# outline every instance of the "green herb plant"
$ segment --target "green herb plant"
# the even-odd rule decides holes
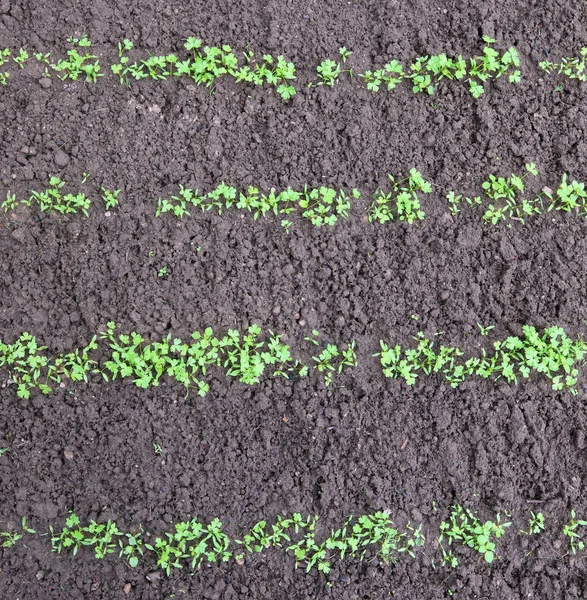
[[[36,531],[27,525],[27,520],[24,515],[21,520],[21,531],[8,531],[0,532],[0,548],[10,548],[14,546],[19,540],[23,539],[24,535],[27,534],[33,535],[36,534]]]
[[[7,194],[7,198],[0,206],[6,212],[15,208],[18,204],[22,203],[29,207],[36,203],[42,212],[50,212],[54,211],[63,215],[68,214],[73,214],[80,212],[87,216],[92,200],[83,193],[71,194],[72,193],[63,194],[62,189],[67,183],[61,180],[57,175],[50,178],[49,186],[46,190],[38,192],[34,190],[28,199],[21,200],[17,200],[15,195]]]
[[[109,210],[119,205],[119,201],[118,196],[121,190],[120,189],[112,191],[103,187],[101,188],[102,194],[102,198],[105,204],[107,210]]]
[[[24,48],[20,48],[19,51],[18,55],[14,56],[13,59],[16,64],[18,64],[21,69],[24,68],[24,64],[30,57],[28,53]]]
[[[456,543],[472,548],[483,556],[487,563],[492,563],[496,556],[496,542],[505,534],[505,529],[512,524],[508,522],[502,523],[499,513],[496,517],[495,522],[491,521],[481,522],[473,512],[459,505],[455,505],[451,509],[449,520],[440,522],[440,529],[441,533],[438,539],[443,556],[442,563],[452,567],[458,566],[458,560],[451,551],[446,551],[442,545],[443,539],[447,540],[449,545]]]
[[[560,63],[554,63],[547,61],[543,61],[539,63],[540,68],[544,70],[549,74],[555,72],[563,75],[571,79],[576,79],[581,82],[587,81],[587,73],[586,69],[587,57],[587,46],[580,49],[579,57],[574,57],[562,58]]]
[[[509,383],[517,383],[519,377],[526,379],[533,373],[538,373],[550,380],[554,390],[568,389],[573,395],[577,395],[578,370],[576,364],[582,362],[587,350],[587,344],[580,339],[574,342],[566,335],[563,329],[555,326],[545,329],[541,336],[533,326],[523,325],[524,337],[511,336],[502,341],[496,341],[493,345],[493,354],[489,354],[483,348],[481,357],[473,357],[463,360],[464,352],[458,348],[439,345],[437,349],[435,342],[420,332],[414,339],[418,342],[416,348],[403,349],[399,344],[392,347],[380,340],[381,351],[374,355],[380,358],[384,376],[396,379],[401,378],[409,385],[413,385],[416,381],[420,371],[427,375],[434,373],[442,373],[454,389],[469,376],[504,378]]]
[[[319,80],[317,85],[325,85],[331,87],[336,83],[341,73],[346,72],[352,77],[352,69],[344,70],[339,62],[329,59],[324,59],[317,68],[317,72]],[[339,54],[343,64],[345,63],[352,53],[343,46],[339,48]]]
[[[530,515],[528,530],[526,531],[520,531],[520,533],[527,535],[537,535],[541,533],[545,530],[545,518],[542,512],[535,513],[531,510],[531,517]]]
[[[322,351],[316,356],[311,356],[314,363],[314,368],[324,376],[325,386],[330,386],[335,372],[342,373],[345,368],[351,368],[357,366],[358,362],[355,350],[355,342],[353,339],[344,349],[340,349],[337,345],[330,343],[324,343]],[[310,336],[303,338],[316,346],[322,345],[319,341],[320,333],[314,329]]]
[[[8,61],[11,55],[11,51],[9,48],[5,48],[0,51],[0,68],[2,68]],[[0,72],[0,84],[6,86],[8,81],[9,76],[9,72]]]
[[[499,221],[507,218],[511,218],[519,220],[523,223],[525,218],[531,215],[540,213],[540,209],[536,205],[539,200],[530,200],[519,198],[518,195],[524,192],[524,180],[530,173],[534,176],[539,175],[533,162],[525,165],[526,169],[526,173],[521,177],[514,174],[507,178],[489,175],[489,179],[482,184],[484,190],[486,195],[493,203],[489,205],[483,217],[483,221],[495,224]],[[498,206],[498,202],[503,205]]]
[[[142,79],[165,80],[171,77],[188,77],[198,84],[213,88],[219,78],[226,75],[232,77],[236,83],[246,82],[259,86],[267,83],[275,88],[277,93],[286,101],[297,93],[291,82],[295,79],[295,66],[281,55],[276,58],[269,54],[264,54],[261,61],[257,61],[252,52],[244,53],[247,64],[240,66],[238,59],[229,45],[224,45],[220,47],[203,45],[202,40],[189,36],[183,46],[188,55],[184,58],[172,53],[165,55],[151,56],[144,60],[131,62],[128,53],[133,49],[133,44],[128,38],[118,44],[119,62],[111,66],[113,73],[119,76],[120,82],[129,85],[129,81]]]
[[[91,46],[91,42],[85,34],[80,39],[72,37],[67,40],[74,47],[67,51],[67,59],[61,59],[55,64],[51,64],[52,68],[59,73],[58,77],[63,80],[67,79],[76,80],[85,75],[85,81],[96,83],[99,77],[104,76],[100,71],[99,61],[97,56],[89,53],[87,49]],[[80,54],[78,49],[82,49],[84,53]]]
[[[143,559],[154,558],[157,566],[170,576],[173,571],[188,566],[192,569],[208,564],[244,559],[244,552],[238,552],[239,547],[249,553],[259,553],[271,548],[292,554],[297,566],[304,566],[307,573],[313,569],[326,574],[330,573],[332,560],[337,556],[342,560],[348,557],[357,558],[362,561],[378,558],[388,564],[397,562],[403,553],[415,559],[417,549],[424,545],[425,540],[420,527],[414,528],[408,523],[403,531],[394,525],[388,513],[378,512],[373,514],[347,518],[342,528],[330,531],[332,535],[318,542],[316,531],[319,517],[295,513],[287,517],[279,515],[271,526],[264,520],[258,522],[240,539],[231,539],[222,529],[222,523],[217,517],[207,524],[194,519],[175,524],[172,532],[157,537],[151,542],[145,542],[142,526],[138,533],[122,533],[114,522],[101,523],[91,520],[87,526],[82,526],[81,519],[74,513],[70,514],[61,530],[50,529],[52,551],[59,553],[66,551],[75,555],[84,547],[93,548],[96,559],[102,559],[118,550],[119,554],[134,569]]]
[[[205,211],[212,211],[222,215],[223,211],[233,209],[244,210],[253,213],[255,220],[268,214],[283,215],[289,217],[281,221],[281,226],[287,230],[291,227],[290,214],[300,213],[302,218],[309,220],[314,226],[319,227],[324,225],[333,226],[339,218],[347,218],[351,205],[350,197],[342,190],[338,191],[328,187],[310,188],[306,185],[301,193],[288,188],[280,193],[272,189],[268,194],[260,193],[258,188],[250,186],[246,192],[240,192],[234,187],[221,182],[216,188],[204,195],[195,190],[180,185],[179,194],[168,199],[159,198],[155,215],[160,216],[166,213],[170,213],[179,218],[190,215],[189,209],[193,207]],[[360,191],[353,189],[350,196],[355,199],[360,198]]]
[[[388,175],[392,186],[391,191],[387,193],[379,189],[376,193],[368,212],[368,218],[370,222],[377,221],[382,224],[395,219],[412,224],[415,220],[424,220],[425,212],[422,210],[418,193],[430,193],[432,189],[432,184],[426,181],[418,170],[411,168],[409,177],[398,181],[392,175]]]
[[[564,536],[568,537],[568,541],[572,554],[574,555],[585,548],[585,544],[580,533],[577,531],[579,527],[587,527],[587,521],[579,519],[576,519],[576,514],[574,510],[571,510],[571,517],[568,523],[565,524],[562,531]]]

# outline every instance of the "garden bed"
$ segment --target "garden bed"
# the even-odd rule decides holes
[[[0,596],[8,598],[346,598],[580,598],[585,580],[584,551],[573,552],[563,529],[574,509],[578,519],[587,518],[584,490],[587,381],[581,367],[576,393],[556,390],[539,372],[515,383],[472,376],[455,388],[440,375],[420,373],[414,385],[384,377],[377,358],[381,340],[410,349],[418,332],[474,357],[509,336],[522,336],[523,326],[562,327],[572,339],[587,338],[585,289],[587,224],[582,214],[546,210],[527,219],[484,223],[483,207],[462,205],[459,213],[449,210],[448,190],[474,198],[490,174],[508,177],[534,162],[539,175],[525,180],[526,192],[535,198],[562,180],[587,180],[586,84],[541,70],[540,61],[576,56],[587,43],[585,6],[554,7],[528,2],[424,3],[412,9],[373,2],[315,5],[308,3],[161,4],[104,2],[94,6],[50,2],[33,9],[19,0],[0,1],[0,46],[65,56],[68,37],[87,35],[105,73],[96,83],[45,76],[38,60],[11,66],[7,85],[0,87],[0,202],[13,193],[20,199],[47,188],[53,175],[68,183],[63,189],[97,199],[87,214],[61,214],[20,203],[0,215],[0,340],[11,343],[27,330],[55,356],[84,346],[111,321],[156,343],[169,335],[187,340],[194,330],[245,331],[251,324],[276,332],[310,368],[324,341],[341,347],[355,339],[358,365],[335,375],[330,385],[311,367],[307,377],[272,377],[269,369],[251,386],[211,365],[203,398],[164,375],[158,387],[139,388],[130,381],[91,375],[87,384],[63,379],[52,392],[20,398],[5,369],[0,378],[0,449],[0,531],[21,532],[23,515],[34,530],[0,552]],[[165,573],[150,551],[135,569],[116,552],[99,561],[91,550],[51,552],[49,526],[60,532],[71,510],[87,523],[115,521],[123,532],[141,530],[150,543],[181,521],[220,519],[232,540],[263,519],[273,524],[278,515],[319,515],[318,537],[326,538],[349,517],[386,511],[401,530],[422,525],[425,544],[388,565],[379,554],[336,559],[328,575],[296,563],[294,555],[274,549]],[[118,41],[132,38],[137,55],[180,53],[189,35],[243,53],[282,55],[296,65],[295,96],[285,101],[274,89],[220,78],[211,89],[182,77],[122,84],[108,66],[118,60]],[[513,46],[520,55],[521,82],[487,81],[483,95],[474,99],[465,82],[443,79],[429,96],[402,85],[375,93],[344,71],[333,86],[317,85],[316,67],[326,58],[339,59],[339,46],[354,52],[343,65],[359,74],[395,58],[406,66],[416,57],[435,54],[476,56],[483,46],[483,34],[495,39],[500,53]],[[332,226],[297,218],[290,227],[274,214],[256,219],[248,211],[190,211],[190,216],[156,215],[159,199],[178,195],[179,185],[208,192],[222,181],[243,191],[252,185],[264,191],[328,187],[362,192]],[[459,566],[444,565],[439,530],[454,505],[467,506],[484,522],[500,516],[511,524],[500,539],[491,564],[475,550],[452,544]],[[424,220],[369,221],[369,208],[377,189],[389,189],[388,173],[402,179],[414,168],[433,186],[420,198]],[[546,516],[544,533],[525,535],[532,511]],[[118,206],[106,207],[100,199],[102,189],[120,190]],[[321,333],[318,351],[308,339],[314,329]],[[102,347],[96,360],[108,359]]]

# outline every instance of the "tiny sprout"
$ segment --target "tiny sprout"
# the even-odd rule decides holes
[[[102,197],[105,203],[106,209],[110,209],[117,206],[119,203],[118,196],[121,190],[120,189],[113,191],[107,189],[102,187]]]
[[[477,327],[478,326],[480,330],[480,334],[483,336],[487,336],[490,331],[496,327],[493,325],[487,326],[485,327],[479,323],[477,323]]]
[[[347,48],[343,46],[339,48],[339,53],[344,64],[346,61],[353,53],[352,51],[347,50]]]
[[[168,267],[169,266],[165,265],[159,269],[158,273],[158,277],[166,277],[168,274]]]
[[[162,446],[159,444],[155,442],[153,442],[152,447],[153,445],[153,450],[155,454],[155,455],[159,456],[162,454],[163,450]]]
[[[520,533],[527,535],[535,535],[539,534],[545,530],[545,518],[542,512],[535,513],[531,511],[531,516],[529,520],[529,526],[528,531],[520,530]]]

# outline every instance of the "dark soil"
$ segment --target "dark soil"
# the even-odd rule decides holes
[[[109,73],[96,85],[54,80],[44,89],[33,65],[16,74],[0,93],[0,197],[10,190],[22,198],[57,174],[78,188],[84,172],[91,174],[83,189],[97,198],[100,186],[123,189],[121,207],[108,217],[95,208],[88,218],[43,217],[26,209],[0,219],[0,338],[11,341],[24,329],[55,350],[68,350],[85,342],[111,319],[145,333],[183,335],[206,326],[222,330],[255,322],[298,341],[314,327],[336,343],[357,338],[361,366],[326,389],[314,378],[293,382],[269,379],[256,388],[216,378],[206,399],[184,398],[182,389],[170,384],[148,392],[120,383],[72,387],[23,403],[12,388],[1,389],[0,440],[12,450],[0,460],[0,528],[5,529],[25,515],[39,532],[61,523],[70,510],[94,519],[116,519],[122,527],[144,522],[155,534],[181,519],[220,517],[234,535],[261,518],[292,511],[320,514],[326,526],[338,526],[347,515],[388,508],[399,523],[422,521],[430,542],[424,556],[392,566],[351,561],[337,565],[330,588],[324,576],[296,571],[291,558],[272,552],[234,564],[178,572],[153,583],[115,558],[98,562],[86,551],[76,557],[51,555],[46,537],[3,552],[0,568],[0,598],[124,598],[123,585],[132,583],[131,598],[317,599],[400,598],[469,598],[582,598],[587,585],[584,556],[570,557],[561,530],[572,507],[585,518],[587,394],[555,393],[542,381],[514,386],[472,380],[454,391],[439,379],[423,378],[412,388],[383,378],[370,357],[381,339],[407,344],[419,329],[470,349],[520,331],[522,324],[563,326],[571,335],[585,335],[586,222],[551,214],[508,228],[483,226],[479,213],[465,210],[453,220],[440,192],[425,198],[426,220],[420,225],[371,226],[362,219],[367,199],[359,202],[350,219],[329,229],[297,223],[287,235],[272,218],[255,222],[250,216],[201,214],[181,221],[153,216],[158,196],[175,192],[179,183],[207,190],[222,180],[241,186],[279,187],[327,184],[373,191],[390,173],[401,174],[415,166],[440,188],[474,193],[488,173],[520,172],[525,162],[534,161],[542,174],[532,187],[556,186],[563,171],[580,180],[587,178],[586,87],[539,72],[537,61],[574,55],[587,43],[585,3],[528,1],[308,2],[113,2],[0,0],[0,46],[23,46],[58,53],[68,35],[87,33],[107,68],[118,40],[129,36],[142,51],[163,52],[180,49],[183,38],[193,34],[211,43],[284,54],[298,65],[300,83],[308,82],[315,65],[344,45],[354,50],[353,63],[360,71],[395,57],[406,65],[417,55],[444,52],[469,56],[479,52],[482,32],[519,48],[525,77],[517,87],[500,80],[475,102],[462,84],[444,83],[432,98],[413,95],[408,86],[374,95],[343,78],[333,89],[300,86],[294,101],[285,103],[271,91],[221,81],[214,94],[183,81],[133,84],[128,90]],[[514,522],[492,567],[468,553],[454,572],[441,567],[433,539],[452,502],[463,502],[486,518],[509,509]],[[548,532],[536,541],[517,535],[532,510],[545,512]],[[489,338],[479,338],[476,323],[496,324]],[[54,163],[59,148],[70,158],[65,168]],[[156,277],[164,263],[171,269],[167,279]],[[159,458],[152,451],[154,440],[165,449]]]

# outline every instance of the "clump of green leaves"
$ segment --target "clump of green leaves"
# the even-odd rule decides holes
[[[350,198],[343,190],[337,191],[329,187],[311,188],[307,186],[300,192],[288,188],[280,193],[272,189],[268,194],[260,193],[258,189],[251,186],[245,191],[240,192],[234,187],[221,182],[216,188],[201,196],[198,191],[180,185],[179,194],[168,199],[159,197],[155,216],[170,213],[180,218],[190,215],[189,208],[194,207],[199,208],[203,211],[213,211],[221,215],[224,210],[235,209],[246,210],[253,213],[255,220],[270,213],[277,215],[289,215],[295,212],[300,212],[302,218],[308,219],[312,224],[318,227],[325,225],[333,226],[339,217],[347,218],[350,210]],[[355,199],[360,197],[360,191],[353,189],[351,195]],[[287,228],[291,227],[291,222],[287,220]]]
[[[316,356],[311,356],[314,363],[314,368],[324,376],[325,385],[329,386],[336,372],[342,373],[345,368],[351,368],[357,366],[358,363],[355,348],[355,341],[353,340],[342,349],[335,344],[327,343],[322,344],[323,348],[321,352]],[[312,334],[304,339],[317,346],[321,345],[319,340],[320,334],[317,330],[312,330]]]
[[[46,394],[50,393],[52,389],[51,385],[60,383],[64,378],[73,381],[87,381],[87,375],[91,372],[96,372],[94,367],[97,363],[89,358],[89,353],[97,348],[95,335],[86,347],[69,353],[56,355],[50,358],[47,353],[47,347],[38,345],[35,337],[25,331],[13,344],[7,344],[0,341],[0,368],[5,368],[9,371],[10,382],[17,384],[17,396],[24,399],[28,399],[32,389],[39,389],[41,393]]]
[[[62,80],[69,79],[76,80],[81,76],[85,76],[86,81],[96,83],[98,78],[104,75],[100,71],[99,61],[97,56],[89,53],[87,49],[91,46],[91,42],[85,34],[80,38],[76,38],[72,37],[67,40],[74,47],[67,51],[67,59],[61,59],[55,64],[50,65],[56,71],[63,74],[57,76]],[[82,49],[84,53],[80,53],[78,49]]]
[[[219,344],[224,356],[224,366],[228,375],[237,378],[241,381],[250,385],[258,383],[267,365],[273,365],[280,373],[285,369],[285,365],[291,361],[290,348],[281,342],[281,335],[277,335],[270,331],[270,338],[267,343],[258,339],[262,329],[258,325],[254,324],[247,329],[247,334],[241,337],[239,332],[235,330],[229,330],[227,335],[220,340]]]
[[[483,48],[482,55],[473,57],[467,60],[460,55],[453,59],[444,53],[419,57],[410,65],[409,72],[405,73],[402,64],[395,60],[390,61],[381,68],[374,71],[369,70],[359,75],[364,81],[370,91],[378,92],[383,84],[390,90],[394,88],[404,79],[411,81],[413,93],[433,94],[438,83],[444,79],[453,80],[461,80],[468,79],[470,93],[476,98],[480,97],[484,92],[483,85],[487,80],[509,74],[509,82],[516,83],[520,81],[521,75],[518,68],[520,64],[519,57],[516,49],[512,47],[501,54],[491,46],[497,41],[484,35],[483,40],[486,44]]]
[[[255,60],[253,52],[245,52],[245,56],[247,64],[241,67],[232,74],[237,82],[243,81],[259,86],[266,83],[275,87],[277,92],[284,100],[288,100],[296,94],[296,90],[291,83],[295,78],[296,67],[292,62],[288,62],[281,54],[275,59],[271,54],[264,54],[261,62]]]
[[[372,71],[368,69],[365,73],[359,74],[359,77],[363,79],[367,86],[367,89],[374,92],[378,92],[381,86],[385,85],[389,91],[395,88],[406,76],[403,70],[403,66],[397,60],[392,60],[384,65],[382,68]]]
[[[407,76],[412,82],[412,92],[417,93],[425,92],[431,96],[434,92],[434,84],[444,78],[453,79],[462,79],[466,74],[466,61],[459,55],[457,59],[451,59],[444,53],[439,55],[419,57],[414,63],[410,65],[411,74]]]
[[[565,172],[555,193],[549,187],[544,187],[539,195],[533,199],[524,198],[525,186],[525,180],[528,175],[538,176],[538,172],[534,163],[525,164],[526,172],[522,177],[514,174],[507,178],[491,174],[482,185],[485,195],[491,202],[483,215],[483,219],[487,223],[495,224],[503,220],[513,219],[524,223],[528,216],[542,214],[546,198],[549,202],[547,212],[555,210],[570,213],[574,213],[580,216],[587,217],[587,193],[584,183],[573,180],[569,182]],[[460,206],[463,199],[462,195],[457,195],[453,190],[446,195],[450,213],[455,217],[461,210]],[[478,196],[473,198],[464,198],[469,206],[481,205],[484,201]]]
[[[296,566],[304,565],[308,573],[314,568],[325,574],[330,573],[333,557],[358,557],[360,561],[377,557],[387,563],[396,563],[403,552],[415,559],[415,552],[425,541],[420,527],[414,528],[408,523],[404,531],[399,530],[386,512],[348,518],[343,526],[322,541],[318,541],[316,535],[319,516],[302,516],[299,512],[287,517],[279,515],[270,527],[266,520],[259,521],[240,539],[231,539],[222,530],[222,523],[217,517],[207,524],[195,519],[175,524],[173,532],[155,538],[153,542],[143,540],[143,529],[138,533],[122,533],[113,521],[101,524],[92,520],[85,528],[75,513],[70,514],[61,530],[50,528],[52,551],[60,553],[67,550],[75,556],[82,547],[93,548],[96,558],[101,559],[119,549],[119,556],[127,560],[130,567],[134,568],[148,556],[155,558],[157,567],[162,568],[169,577],[174,569],[181,569],[188,565],[193,569],[205,563],[227,562],[232,559],[243,560],[244,553],[236,553],[234,546],[243,547],[250,553],[260,553],[271,547],[294,555]]]
[[[195,387],[199,396],[205,396],[209,389],[209,384],[199,378],[206,375],[207,367],[211,365],[221,365],[219,352],[220,340],[214,337],[212,328],[208,328],[203,333],[195,332],[192,336],[192,344],[187,344],[178,338],[171,340],[171,334],[159,342],[145,344],[145,339],[136,332],[116,335],[116,323],[109,321],[106,332],[101,333],[101,337],[109,342],[111,356],[104,364],[105,370],[109,372],[112,378],[133,378],[133,383],[143,389],[153,386],[158,386],[163,374],[175,379],[185,386],[186,392]]]
[[[203,561],[210,563],[221,561],[226,563],[234,554],[228,550],[230,542],[228,537],[222,530],[222,522],[216,518],[207,525],[202,524],[196,519],[176,524],[174,533],[167,533],[165,537],[157,537],[153,544],[144,544],[145,548],[154,553],[157,560],[157,565],[170,575],[172,568],[183,568],[181,561],[189,558],[191,569],[200,566]]]
[[[524,337],[511,336],[504,340],[494,342],[493,347],[494,352],[491,356],[483,349],[481,357],[473,357],[463,360],[464,352],[458,348],[439,345],[419,332],[415,338],[418,343],[416,348],[403,349],[399,344],[391,348],[381,339],[381,352],[374,355],[380,358],[384,376],[396,379],[401,377],[409,386],[414,384],[420,371],[428,375],[434,373],[442,373],[452,387],[457,387],[468,376],[476,375],[485,378],[493,377],[498,378],[502,377],[509,383],[517,383],[519,377],[527,379],[533,372],[538,373],[550,380],[554,390],[568,389],[572,394],[577,395],[578,370],[575,365],[581,362],[587,352],[587,344],[580,339],[573,342],[560,327],[546,328],[541,336],[533,326],[523,325]]]
[[[11,55],[11,51],[9,48],[5,48],[0,51],[0,68],[5,65],[8,61]],[[9,72],[0,72],[0,84],[7,86],[7,81],[9,77]]]
[[[519,532],[528,535],[537,535],[541,533],[545,530],[545,518],[542,512],[535,513],[531,510],[531,517],[530,515],[528,530]]]
[[[13,57],[14,62],[19,65],[20,68],[24,68],[24,64],[30,57],[28,53],[24,48],[20,48],[18,54]]]
[[[553,194],[546,188],[542,191],[551,201],[547,211],[556,210],[567,212],[575,212],[581,216],[587,217],[587,193],[585,190],[585,184],[575,181],[567,183],[567,174],[565,173],[559,186],[555,194]]]
[[[511,47],[500,56],[499,52],[492,46],[497,41],[487,36],[482,36],[487,45],[483,49],[483,54],[477,57],[471,58],[467,73],[470,93],[476,98],[480,97],[484,92],[483,83],[492,78],[496,79],[508,73],[508,78],[511,83],[518,83],[521,79],[521,74],[519,69],[520,63],[518,52],[514,47]]]
[[[441,542],[446,538],[449,545],[457,542],[473,549],[482,554],[486,562],[491,563],[495,559],[496,551],[496,542],[505,534],[505,528],[509,527],[511,523],[502,523],[499,513],[496,517],[495,522],[491,521],[481,522],[473,512],[457,505],[452,507],[449,520],[441,522],[440,527],[441,534],[439,538],[443,555],[443,563],[454,567],[458,566],[458,560],[451,551],[446,552]]]
[[[149,78],[153,80],[164,80],[173,76],[191,78],[196,84],[211,87],[215,85],[217,79],[225,75],[233,77],[236,82],[247,82],[256,85],[268,84],[275,87],[278,94],[285,100],[294,96],[296,92],[291,82],[295,79],[295,65],[280,55],[276,58],[269,54],[264,54],[261,61],[255,60],[253,52],[244,52],[247,64],[240,66],[237,57],[229,45],[223,45],[219,47],[204,45],[201,39],[189,36],[183,46],[188,54],[184,59],[173,53],[165,55],[153,56],[143,60],[132,62],[127,54],[133,47],[133,43],[128,38],[119,43],[119,62],[111,66],[112,71],[119,76],[120,82],[128,84],[130,79],[139,80]]]
[[[73,512],[66,520],[65,526],[58,533],[50,526],[51,538],[51,545],[52,551],[59,553],[63,550],[71,550],[74,556],[82,546],[93,547],[96,559],[102,559],[115,552],[118,546],[117,539],[123,535],[119,530],[115,522],[110,520],[106,523],[101,523],[91,520],[87,526],[82,528],[80,518]]]
[[[587,57],[587,47],[581,48],[579,57],[574,57],[562,58],[560,63],[554,63],[547,61],[543,61],[539,63],[539,66],[549,74],[553,72],[564,75],[569,78],[583,82],[587,81],[587,73],[586,69]]]
[[[103,187],[101,188],[102,194],[102,198],[104,201],[107,211],[114,207],[118,206],[119,202],[118,196],[121,190],[119,189],[112,191]]]
[[[57,175],[50,178],[49,186],[46,190],[38,192],[34,190],[28,199],[18,201],[15,195],[8,194],[6,199],[0,206],[6,212],[13,209],[20,203],[30,206],[36,202],[42,212],[50,212],[54,211],[63,215],[81,212],[87,216],[92,200],[83,193],[71,194],[72,193],[63,194],[62,189],[66,184]]]
[[[316,68],[319,80],[317,85],[326,85],[332,87],[336,82],[340,74],[347,71],[352,78],[352,69],[344,70],[339,62],[329,59],[325,59]],[[352,54],[346,47],[339,47],[339,54],[343,63],[343,65]]]
[[[388,175],[393,189],[387,193],[378,188],[368,212],[369,222],[376,221],[383,224],[394,219],[404,220],[411,224],[416,220],[424,220],[425,213],[421,207],[418,192],[430,193],[432,189],[432,184],[426,181],[418,170],[411,168],[409,177],[398,181],[392,175]]]
[[[456,216],[462,210],[458,207],[463,199],[462,195],[456,195],[454,191],[449,191],[446,196],[449,206],[449,210],[452,216]],[[478,196],[473,198],[466,197],[465,200],[470,207],[482,204],[481,197]]]
[[[495,224],[499,221],[508,218],[515,218],[524,223],[526,217],[535,214],[540,214],[540,209],[537,205],[540,199],[528,200],[518,196],[524,192],[524,179],[530,174],[537,176],[538,172],[534,163],[525,164],[526,172],[522,177],[513,174],[507,178],[490,174],[489,179],[482,184],[485,193],[492,202],[487,209],[483,216],[483,221]]]
[[[21,522],[21,531],[6,531],[0,532],[0,548],[10,548],[14,546],[19,540],[23,539],[25,534],[36,534],[36,531],[28,526],[26,517],[23,516]]]
[[[579,519],[576,519],[576,514],[574,510],[571,510],[571,517],[568,523],[565,524],[563,528],[563,534],[569,538],[569,545],[573,554],[576,554],[578,550],[583,550],[585,547],[581,534],[577,531],[579,527],[587,527],[587,521]]]

